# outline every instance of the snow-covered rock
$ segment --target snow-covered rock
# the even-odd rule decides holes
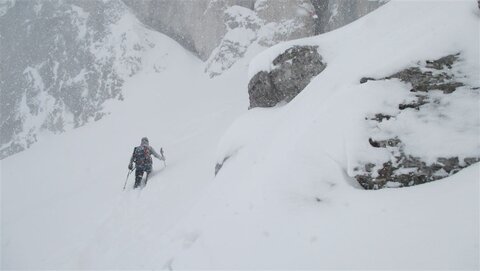
[[[206,61],[205,66],[205,71],[212,77],[219,75],[232,66],[240,59],[244,57],[248,49],[251,45],[258,37],[258,31],[264,23],[257,15],[255,12],[247,8],[239,6],[232,6],[225,10],[225,24],[227,28],[227,31],[221,40],[219,45],[213,50],[210,56]]]
[[[405,125],[416,126],[411,119],[408,124],[401,120],[411,118],[422,121],[427,127],[431,127],[430,122],[434,122],[438,125],[446,125],[453,130],[463,127],[462,136],[471,137],[470,141],[456,143],[474,147],[475,130],[479,128],[480,122],[473,117],[463,116],[464,110],[475,111],[475,103],[464,103],[468,99],[479,99],[479,86],[472,81],[470,75],[464,74],[465,66],[465,61],[460,53],[445,56],[436,60],[430,60],[419,62],[416,66],[408,68],[386,77],[380,80],[398,79],[409,86],[413,95],[404,102],[398,105],[398,110],[395,114],[389,115],[381,112],[366,118],[372,128],[371,133],[374,139],[369,138],[370,145],[375,148],[383,148],[390,153],[390,158],[382,162],[372,163],[365,161],[365,165],[355,168],[355,178],[365,189],[376,189],[386,187],[397,187],[410,186],[440,179],[456,173],[463,168],[480,161],[480,149],[467,155],[461,151],[448,153],[446,157],[439,154],[435,161],[421,159],[422,154],[417,151],[415,156],[411,149],[417,144],[416,139],[405,144],[400,138],[407,139]],[[371,80],[377,80],[372,78],[363,78],[359,81],[365,83]],[[451,144],[449,137],[445,136],[445,145]],[[424,149],[425,153],[433,150]],[[461,112],[459,106],[465,107]],[[434,133],[436,129],[432,129],[430,133]],[[443,149],[448,148],[439,144]],[[458,133],[453,137],[459,137]]]
[[[221,40],[227,32],[227,28],[224,20],[225,12],[229,7],[236,6],[240,6],[252,9],[255,0],[208,0],[204,1],[150,0],[141,1],[133,0],[122,0],[132,9],[140,20],[154,29],[163,33],[171,37],[204,60],[208,59],[212,51],[219,45]]]
[[[230,7],[225,13],[225,22],[227,26],[227,31],[225,35],[222,39],[219,46],[214,49],[206,62],[206,66],[205,70],[211,77],[219,75],[230,68],[238,61],[244,57],[248,50],[252,51],[251,55],[256,53],[263,49],[271,46],[283,41],[314,35],[313,15],[313,8],[308,0],[303,0],[287,1],[283,0],[279,1],[261,0],[263,1],[256,1],[253,10],[237,6]]]
[[[227,0],[187,1],[165,0],[161,1],[149,0],[142,1],[130,0],[122,0],[132,8],[141,21],[159,31],[168,35],[199,56],[205,62],[205,72],[211,77],[219,75],[229,69],[236,63],[247,55],[251,56],[264,49],[284,41],[306,37],[332,30],[348,23],[370,12],[381,5],[384,1],[348,1],[332,0],[328,1],[304,0]]]
[[[3,6],[0,22],[1,77],[0,84],[0,158],[19,152],[37,141],[39,134],[45,131],[57,133],[72,127],[78,127],[90,121],[100,119],[105,113],[102,109],[105,101],[113,99],[123,99],[121,88],[125,78],[138,72],[142,64],[142,54],[155,46],[148,39],[148,34],[120,0],[98,1],[42,1],[8,1]]]
[[[413,95],[396,105],[391,106],[399,111],[391,115],[381,112],[371,113],[364,116],[370,128],[369,132],[371,136],[368,141],[372,148],[380,148],[389,153],[389,158],[374,163],[370,161],[362,161],[360,165],[354,168],[353,176],[365,189],[377,189],[385,187],[401,187],[414,185],[436,180],[449,176],[468,166],[480,161],[480,153],[472,142],[475,138],[475,129],[480,123],[475,120],[475,116],[464,118],[455,109],[458,105],[459,99],[467,100],[478,96],[478,83],[472,82],[472,75],[467,75],[462,72],[465,68],[465,59],[458,53],[445,56],[435,60],[418,61],[416,65],[380,79],[365,77],[359,79],[361,84],[374,80],[385,80],[398,79],[407,85]],[[289,102],[309,84],[311,79],[325,68],[315,46],[302,46],[294,45],[279,55],[270,63],[260,65],[261,60],[253,60],[252,75],[256,65],[263,66],[250,80],[249,87],[250,108],[275,106],[281,102]],[[427,161],[421,158],[422,154],[417,152],[416,156],[405,149],[412,149],[416,145],[413,138],[407,145],[399,139],[405,137],[404,125],[408,124],[398,120],[408,115],[417,119],[421,119],[425,122],[430,121],[446,124],[455,127],[466,121],[462,129],[469,130],[463,136],[469,133],[470,139],[462,143],[477,150],[467,155],[460,151],[434,157]],[[475,110],[475,103],[469,103],[466,110]],[[278,63],[285,57],[289,61],[286,65]],[[306,50],[310,53],[308,58],[301,52]],[[455,95],[448,95],[458,90]]]
[[[224,149],[229,140],[224,138],[218,162],[234,163],[233,150],[246,149],[249,145],[273,163],[276,158],[268,154],[275,148],[290,150],[300,156],[306,155],[298,151],[298,145],[310,144],[316,156],[326,155],[338,163],[350,177],[355,179],[365,188],[400,187],[420,184],[449,176],[480,160],[480,125],[478,101],[480,97],[479,70],[478,12],[471,8],[476,6],[469,2],[464,2],[455,8],[456,18],[464,17],[461,35],[454,26],[445,29],[440,26],[449,9],[449,4],[439,4],[429,16],[425,16],[418,11],[411,17],[392,24],[392,9],[413,10],[415,5],[420,10],[429,10],[428,4],[388,3],[377,15],[368,16],[340,30],[316,37],[282,43],[263,52],[252,60],[249,71],[250,108],[260,104],[267,107],[277,105],[278,101],[291,102],[276,108],[270,115],[281,115],[265,127],[259,129],[247,125],[251,135],[254,129],[260,134],[269,133],[270,147],[265,150],[247,138],[243,144],[236,134],[231,147]],[[296,85],[298,91],[287,100],[283,92],[276,89],[270,75],[278,69],[276,61],[286,52],[295,50],[298,46],[317,48],[327,65],[325,69],[310,82],[310,77],[295,76],[295,72],[301,72],[304,67],[287,66],[292,69],[278,81]],[[419,25],[410,25],[406,20],[419,21]],[[248,114],[261,115],[265,111],[255,111]],[[295,155],[290,155],[290,163],[294,164]],[[380,23],[394,28],[389,30]]]
[[[254,75],[249,82],[248,89],[250,104],[249,108],[260,107],[272,107],[281,102],[289,102],[309,84],[311,79],[325,69],[326,64],[322,62],[322,58],[318,52],[316,46],[293,46],[275,58],[272,63],[274,68],[269,71],[261,71]]]

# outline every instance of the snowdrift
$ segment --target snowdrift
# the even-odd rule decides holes
[[[478,268],[478,239],[479,213],[478,194],[479,168],[477,164],[449,178],[412,188],[373,192],[361,190],[353,175],[361,161],[383,161],[388,153],[371,148],[368,139],[373,135],[364,118],[379,112],[392,113],[399,110],[398,105],[414,96],[409,86],[397,79],[374,81],[360,84],[361,77],[383,78],[423,61],[460,53],[461,64],[452,68],[462,74],[462,83],[471,87],[458,90],[446,99],[437,92],[441,116],[429,115],[435,108],[423,116],[413,109],[397,118],[396,126],[388,127],[388,123],[376,131],[377,138],[396,133],[408,146],[408,152],[427,161],[434,160],[441,155],[480,156],[479,91],[479,11],[475,2],[400,2],[392,1],[367,16],[341,29],[316,37],[281,44],[262,53],[250,63],[249,79],[258,72],[273,70],[272,60],[293,45],[315,45],[328,66],[290,103],[272,108],[254,108],[236,121],[222,138],[217,155],[218,172],[215,185],[193,213],[199,213],[186,224],[195,225],[201,220],[200,226],[191,226],[190,230],[199,236],[195,245],[175,258],[172,267],[200,268],[263,268],[267,269],[324,268]],[[458,192],[463,185],[466,190]]]

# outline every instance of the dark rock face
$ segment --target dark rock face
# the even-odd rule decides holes
[[[371,80],[382,80],[396,78],[401,80],[402,82],[411,83],[412,87],[411,92],[427,92],[430,90],[442,90],[445,94],[454,92],[456,88],[464,85],[460,82],[456,82],[454,76],[447,71],[451,69],[454,62],[458,61],[459,54],[454,55],[449,55],[433,61],[426,60],[425,65],[425,69],[429,69],[427,71],[423,71],[418,67],[411,67],[381,79],[376,79],[369,77],[363,77],[359,82],[363,84]]]
[[[384,120],[388,120],[393,117],[390,115],[383,114],[381,113],[376,113],[374,117],[370,118],[366,118],[366,120],[370,119],[371,120],[375,120],[377,122],[382,122]]]
[[[462,162],[458,157],[439,157],[436,162],[428,164],[417,157],[405,154],[404,149],[404,145],[398,138],[394,138],[386,140],[376,141],[370,138],[369,142],[372,147],[379,148],[387,148],[395,160],[386,162],[379,167],[372,163],[365,164],[363,169],[355,169],[355,171],[361,171],[365,173],[354,176],[364,189],[379,189],[387,186],[404,187],[421,184],[432,181],[438,180],[456,173],[460,170],[475,163],[480,161],[480,157],[474,157],[464,158]],[[376,172],[373,168],[377,168]]]
[[[372,148],[384,148],[390,153],[390,160],[379,164],[367,162],[360,167],[354,169],[356,180],[366,189],[379,189],[385,187],[403,187],[415,185],[437,180],[451,175],[466,167],[480,161],[480,155],[461,159],[457,156],[447,157],[438,157],[434,163],[428,163],[405,152],[405,145],[396,135],[388,139],[380,140],[369,138],[369,143]],[[385,80],[395,78],[412,86],[411,92],[415,92],[416,100],[398,104],[399,113],[395,116],[378,113],[371,117],[366,117],[365,120],[374,123],[380,123],[397,117],[407,110],[421,111],[423,105],[434,103],[435,99],[431,97],[429,92],[434,90],[441,91],[445,96],[454,92],[460,87],[465,87],[475,91],[475,87],[466,86],[462,83],[457,81],[459,75],[450,70],[459,60],[460,53],[446,56],[436,60],[419,62],[417,67],[411,67],[384,78],[377,79],[370,77],[363,77],[359,82],[363,84],[371,80]]]
[[[261,71],[254,76],[250,81],[248,89],[249,89],[250,108],[259,107],[272,107],[274,106],[283,99],[283,94],[277,91],[272,82],[269,72]]]
[[[450,93],[454,91],[458,87],[463,85],[462,83],[453,81],[451,76],[445,73],[434,75],[430,71],[422,72],[419,68],[415,67],[414,68],[410,68],[393,75],[386,79],[397,78],[404,82],[410,82],[413,87],[411,91],[414,92],[426,92],[430,90],[441,90],[445,93]]]
[[[436,60],[428,60],[423,63],[422,68],[418,67],[411,67],[384,78],[378,79],[367,77],[361,78],[360,83],[362,84],[372,80],[398,79],[406,83],[410,83],[413,88],[409,91],[418,93],[416,101],[399,104],[399,109],[403,110],[408,108],[412,108],[418,110],[423,105],[429,103],[427,92],[433,90],[441,90],[445,95],[454,92],[459,87],[465,86],[464,84],[455,80],[454,74],[449,71],[457,60],[459,59],[459,53],[453,55],[449,55]]]
[[[403,110],[409,108],[415,109],[418,110],[421,108],[419,107],[428,103],[427,98],[426,96],[420,95],[416,95],[417,100],[409,103],[405,103],[399,104],[398,108],[401,110]]]
[[[289,102],[297,95],[310,83],[311,79],[324,70],[326,66],[317,50],[318,46],[295,46],[290,48],[273,60],[275,67],[271,72],[262,71],[256,74],[250,81],[248,86],[250,103],[250,108],[259,107],[272,107],[283,101]]]

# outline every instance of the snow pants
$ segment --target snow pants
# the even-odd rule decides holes
[[[135,180],[134,189],[140,186],[141,186],[141,181],[143,177],[144,172],[148,173],[147,174],[147,179],[152,169],[151,164],[150,166],[138,167],[136,168],[135,175]],[[146,186],[146,183],[145,184]]]

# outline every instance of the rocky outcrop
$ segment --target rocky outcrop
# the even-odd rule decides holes
[[[317,50],[318,46],[295,46],[288,49],[273,60],[274,68],[270,71],[261,71],[253,76],[248,85],[248,89],[250,104],[249,108],[260,107],[272,107],[281,102],[289,102],[296,96],[310,83],[311,79],[324,70],[326,66]]]
[[[211,52],[210,56],[206,62],[205,72],[212,77],[219,75],[230,68],[239,60],[244,57],[249,48],[256,48],[269,47],[283,41],[310,36],[314,35],[313,19],[312,18],[313,8],[308,0],[265,0],[261,1],[256,1],[252,9],[239,6],[232,6],[226,9],[224,18],[227,29],[218,46]]]
[[[354,0],[350,1],[334,0],[216,0],[194,1],[162,0],[122,0],[132,9],[143,23],[171,37],[205,61],[205,72],[211,77],[217,76],[227,70],[243,57],[250,47],[255,48],[269,47],[281,42],[315,35],[335,29],[353,21],[379,7],[384,1],[372,1]]]
[[[197,55],[201,60],[207,60],[211,53],[220,43],[227,31],[224,19],[225,12],[229,7],[236,6],[252,9],[256,0],[217,0],[213,1],[209,0],[195,1],[161,0],[121,0],[130,7],[140,21],[156,30],[165,34],[174,39],[183,46]]]
[[[385,150],[389,155],[390,159],[381,163],[364,162],[363,165],[354,169],[356,180],[366,189],[378,189],[386,187],[403,187],[426,183],[447,177],[472,164],[480,161],[480,153],[473,157],[450,156],[446,157],[437,157],[435,161],[426,161],[419,157],[409,154],[406,150],[407,145],[399,139],[399,135],[390,135],[390,138],[378,140],[372,138],[368,140],[371,147]],[[450,95],[460,88],[478,92],[478,88],[466,85],[461,81],[465,76],[453,68],[460,60],[460,54],[453,54],[432,61],[418,62],[418,66],[410,67],[389,76],[378,79],[370,77],[365,77],[360,80],[362,84],[372,80],[382,80],[397,79],[411,86],[410,92],[414,93],[414,99],[398,105],[398,114],[394,115],[379,113],[365,119],[377,130],[383,130],[381,123],[394,120],[410,110],[414,110],[424,115],[438,115],[440,119],[445,118],[439,105],[439,95]],[[425,109],[429,105],[429,110]]]
[[[412,87],[411,92],[427,92],[431,90],[441,90],[446,94],[451,93],[456,90],[457,87],[463,86],[463,83],[456,81],[454,75],[446,71],[452,68],[452,65],[458,60],[459,54],[449,55],[433,61],[425,61],[424,70],[420,69],[420,67],[411,67],[387,77],[380,79],[381,80],[397,78],[403,82],[410,83]],[[372,78],[365,77],[360,80],[360,83],[364,83],[370,80],[379,80]]]
[[[250,45],[258,38],[257,34],[263,23],[263,21],[257,16],[255,12],[247,8],[239,6],[232,6],[226,10],[224,19],[227,30],[219,45],[214,49],[205,64],[205,72],[209,74],[210,78],[221,74],[232,66],[245,55]]]
[[[310,0],[263,0],[255,2],[254,10],[258,16],[264,23],[264,28],[259,31],[259,38],[258,43],[262,46],[269,47],[284,41],[286,41],[306,37],[315,35],[314,26],[315,21],[314,16],[314,9]]]
[[[433,163],[428,163],[417,157],[406,154],[404,150],[405,145],[397,137],[392,139],[376,141],[369,139],[369,142],[373,148],[386,148],[390,153],[393,159],[380,165],[376,165],[372,163],[365,164],[363,169],[354,169],[357,171],[363,171],[363,174],[359,174],[355,176],[356,180],[366,189],[378,189],[386,187],[403,187],[421,184],[441,179],[456,173],[460,170],[473,164],[480,161],[480,157],[468,157],[461,160],[457,157],[440,157]]]

